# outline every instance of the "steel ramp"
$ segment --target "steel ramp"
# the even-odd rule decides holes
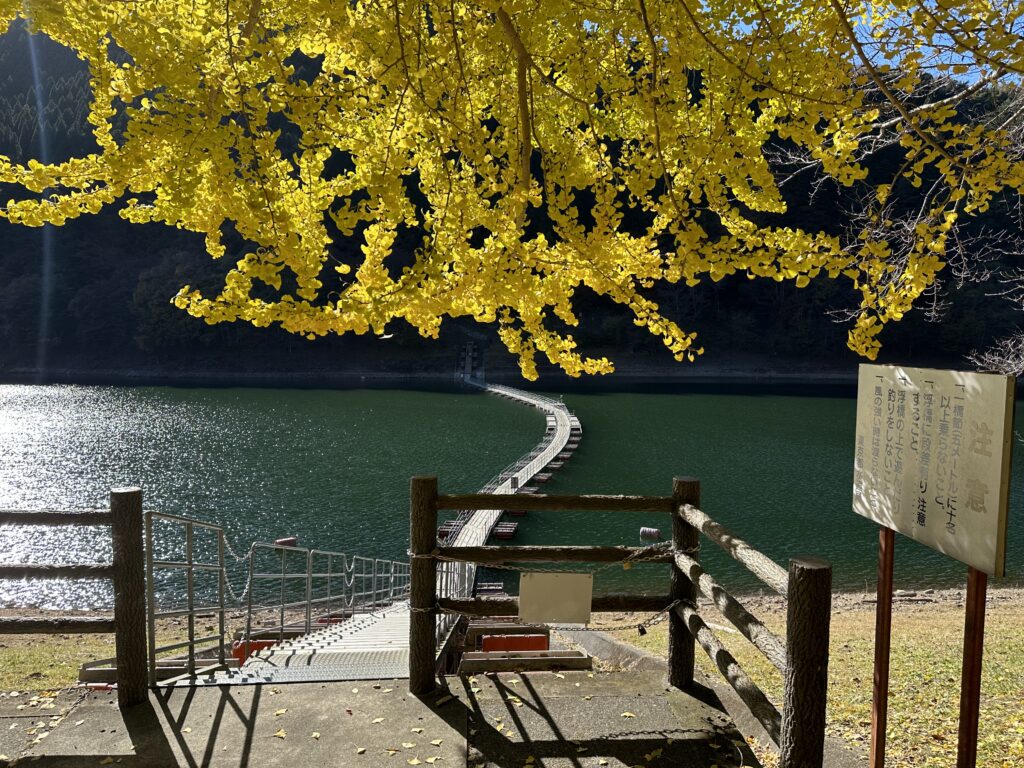
[[[235,685],[408,678],[409,609],[407,603],[400,603],[372,613],[358,614],[340,623],[332,624],[284,641],[253,655],[238,669],[217,671],[207,675],[176,681],[176,685]]]

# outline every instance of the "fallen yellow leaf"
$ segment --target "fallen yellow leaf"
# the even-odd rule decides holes
[[[280,739],[284,739],[287,735],[285,730],[283,729],[279,729],[273,736]]]

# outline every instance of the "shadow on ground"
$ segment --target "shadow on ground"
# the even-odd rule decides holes
[[[407,694],[407,680],[166,688],[151,692],[148,702],[121,712],[112,692],[95,692],[68,703],[38,739],[42,713],[0,715],[0,728],[29,739],[10,764],[57,768],[114,764],[125,768],[274,767],[297,768],[405,765],[486,766],[490,768],[622,766],[731,767],[757,764],[711,691],[697,686],[692,695],[664,688],[661,675],[649,672],[603,673],[571,672],[536,672],[447,678],[437,693],[421,699]]]

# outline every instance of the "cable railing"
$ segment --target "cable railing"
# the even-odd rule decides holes
[[[292,635],[309,633],[315,626],[343,620],[357,613],[371,612],[408,598],[411,567],[405,562],[348,555],[344,553],[258,542],[251,546],[249,558],[249,581],[244,642],[276,636],[279,642]],[[255,626],[258,616],[269,614],[269,618]]]

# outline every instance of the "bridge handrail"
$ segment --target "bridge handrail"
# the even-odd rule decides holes
[[[379,558],[371,558],[334,551],[287,546],[265,542],[254,542],[249,553],[249,582],[244,641],[251,641],[257,635],[277,635],[280,642],[287,632],[299,628],[307,634],[320,619],[333,620],[339,612],[345,616],[361,612],[370,612],[408,597],[410,582],[410,566],[408,562]],[[255,604],[256,584],[262,581],[278,582],[278,600],[270,604]],[[277,552],[281,558],[281,571],[270,573],[257,570],[257,555],[259,551]],[[274,610],[278,620],[276,624],[261,626],[254,636],[253,623],[254,614]],[[303,599],[288,601],[287,583],[302,578],[305,585]],[[288,554],[295,554],[302,558],[305,566],[300,570],[289,570]],[[303,608],[302,617],[289,620],[288,611],[295,608]],[[318,581],[326,586],[326,596],[317,596],[315,585]],[[326,611],[314,617],[313,607],[326,603]],[[341,582],[341,594],[334,593],[333,588],[339,578]],[[321,563],[318,570],[315,565],[319,559]],[[323,564],[326,558],[326,572]]]

